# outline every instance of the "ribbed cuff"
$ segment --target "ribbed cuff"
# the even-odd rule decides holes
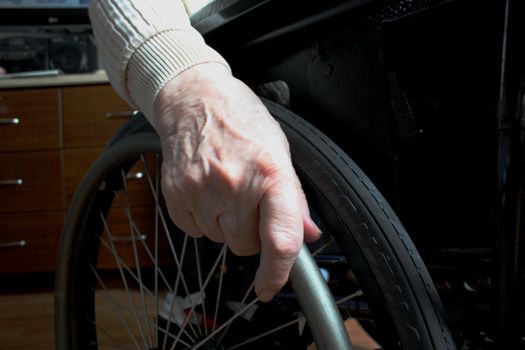
[[[153,107],[155,99],[158,93],[166,83],[185,70],[194,65],[207,62],[217,62],[229,67],[223,57],[214,50],[205,44],[204,40],[196,30],[169,30],[157,34],[149,39],[138,48],[129,61],[127,75],[127,85],[130,96],[133,102],[151,122],[153,115]]]

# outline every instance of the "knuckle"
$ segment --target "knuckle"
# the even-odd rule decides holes
[[[242,180],[242,176],[232,171],[227,169],[223,169],[223,170],[220,174],[220,183],[230,192],[236,192],[241,186]]]
[[[277,162],[275,157],[268,153],[264,152],[264,156],[261,156],[256,164],[258,171],[266,178],[280,178],[283,173],[285,169],[284,165]]]
[[[299,252],[301,245],[302,241],[295,237],[286,237],[286,239],[282,236],[272,242],[271,247],[272,252],[281,260],[286,260],[284,261],[292,260],[296,257]]]
[[[224,163],[216,164],[212,172],[213,177],[212,181],[220,185],[222,189],[229,193],[235,193],[239,191],[244,187],[244,183],[246,182],[247,172],[241,165],[227,162],[222,162]]]

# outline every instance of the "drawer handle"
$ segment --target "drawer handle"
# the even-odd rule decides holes
[[[16,241],[10,242],[0,243],[0,248],[4,248],[19,247],[25,247],[27,244],[28,243],[24,240],[18,240],[20,241]]]
[[[19,186],[23,184],[23,179],[19,178],[15,178],[17,179],[12,179],[0,180],[0,187],[3,186]]]
[[[126,179],[129,180],[138,180],[144,178],[144,173],[142,172],[132,172],[134,173],[130,173],[126,174]]]
[[[105,116],[107,119],[126,118],[130,118],[136,116],[138,113],[138,111],[134,110],[136,111],[125,111],[111,112],[107,112],[106,111]]]
[[[0,118],[0,125],[16,125],[20,124],[20,118],[18,117],[14,117],[12,118]]]
[[[113,236],[112,239],[113,242],[123,242],[140,241],[144,241],[147,239],[147,235],[143,234],[142,234],[138,236]]]

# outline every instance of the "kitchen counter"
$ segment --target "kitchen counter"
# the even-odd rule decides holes
[[[68,74],[55,76],[43,77],[17,78],[0,78],[0,89],[8,89],[27,88],[44,87],[85,85],[104,84],[109,82],[107,75],[102,69],[93,73],[75,74]]]

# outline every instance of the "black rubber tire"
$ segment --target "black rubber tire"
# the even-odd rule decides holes
[[[375,318],[383,333],[382,344],[388,349],[399,343],[399,349],[456,349],[446,321],[444,310],[432,280],[417,250],[403,226],[387,202],[370,180],[350,158],[347,154],[316,128],[284,107],[269,101],[265,101],[269,110],[280,122],[290,144],[294,164],[309,200],[325,204],[319,213],[325,224],[331,227],[331,232],[354,272],[368,299]]]
[[[385,349],[456,349],[445,321],[444,314],[439,298],[428,273],[415,247],[393,211],[372,183],[345,153],[318,130],[288,110],[272,102],[264,100],[270,112],[280,123],[289,140],[294,163],[308,198],[348,261],[366,296],[381,334],[380,342]],[[56,349],[76,349],[91,336],[78,331],[83,321],[78,316],[91,307],[75,289],[83,275],[75,266],[85,257],[82,252],[89,240],[78,237],[78,228],[89,226],[89,217],[85,213],[94,202],[102,200],[93,194],[81,193],[83,188],[94,188],[107,174],[92,169],[83,181],[72,202],[62,237],[56,277]],[[114,138],[109,147],[114,147],[123,139],[139,134],[154,132],[143,118],[137,118],[130,123]],[[110,164],[112,160],[105,159],[106,164]]]

